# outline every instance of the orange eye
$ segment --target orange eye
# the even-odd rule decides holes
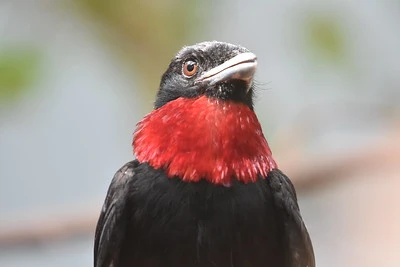
[[[197,63],[194,61],[189,61],[191,60],[187,61],[186,61],[183,66],[183,74],[187,77],[191,77],[197,73],[198,67]]]

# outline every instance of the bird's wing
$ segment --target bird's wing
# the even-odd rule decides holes
[[[118,266],[118,258],[122,241],[125,235],[128,221],[125,217],[127,216],[127,196],[129,188],[129,183],[134,175],[134,168],[138,165],[138,161],[131,161],[126,164],[117,171],[111,183],[106,196],[96,228],[94,246],[94,267],[105,267]]]
[[[270,188],[273,193],[273,197],[278,217],[283,224],[283,241],[288,249],[287,251],[286,258],[288,262],[287,266],[306,267],[315,267],[315,259],[312,244],[307,230],[302,219],[297,201],[297,197],[295,189],[289,178],[279,170],[274,170],[268,177]]]

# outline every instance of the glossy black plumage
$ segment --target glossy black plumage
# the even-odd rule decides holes
[[[95,247],[95,267],[174,267],[204,267],[208,266],[229,267],[262,267],[266,266],[287,267],[314,267],[314,257],[311,242],[300,215],[294,188],[289,179],[279,170],[271,171],[266,179],[261,179],[253,184],[234,183],[231,187],[215,186],[204,181],[199,183],[186,183],[177,178],[167,178],[163,172],[136,161],[132,161],[123,166],[115,175],[108,192],[96,230]]]
[[[289,179],[278,169],[270,171],[266,177],[260,177],[256,182],[244,184],[233,178],[230,186],[216,185],[204,180],[197,182],[184,182],[179,177],[169,178],[161,168],[157,170],[145,163],[135,160],[126,164],[115,174],[108,191],[96,228],[94,250],[94,267],[315,267],[313,248],[306,228],[300,214],[295,190]],[[155,105],[157,109],[178,98],[193,98],[204,96],[222,101],[238,102],[246,105],[253,111],[253,88],[247,79],[254,74],[249,71],[257,65],[249,52],[239,68],[240,72],[232,74],[237,65],[212,77],[212,83],[199,83],[201,77],[230,59],[248,51],[242,47],[220,42],[205,42],[182,49],[172,61],[162,77]],[[199,64],[199,71],[192,77],[182,76],[182,66],[186,60],[195,61]]]

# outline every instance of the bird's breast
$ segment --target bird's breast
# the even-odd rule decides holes
[[[271,197],[265,180],[261,179],[257,182],[246,185],[240,182],[234,182],[230,188],[211,184],[205,180],[195,183],[185,182],[179,179],[169,179],[163,171],[155,170],[147,164],[140,164],[135,173],[141,173],[133,185],[137,193],[132,196],[133,210],[127,239],[125,261],[146,261],[158,259],[163,261],[159,266],[218,266],[223,267],[238,266],[261,267],[265,262],[278,264],[281,258],[282,251],[279,246],[279,232]]]

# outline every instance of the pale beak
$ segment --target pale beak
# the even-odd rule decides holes
[[[243,80],[246,84],[246,92],[248,92],[251,87],[254,75],[256,70],[257,64],[257,59],[256,55],[250,52],[245,52],[247,53],[242,53],[232,58],[220,65],[206,72],[197,79],[196,84],[204,84],[208,86],[214,85],[220,82],[232,80]]]

